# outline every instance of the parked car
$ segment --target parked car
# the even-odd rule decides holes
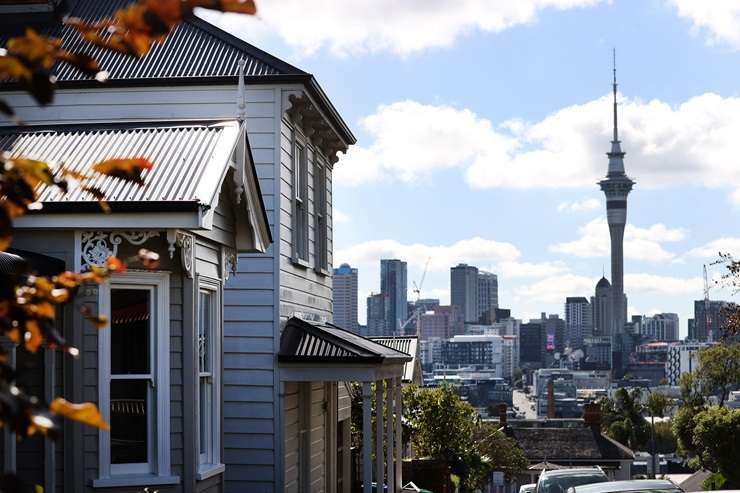
[[[519,493],[532,493],[535,491],[537,484],[535,483],[531,483],[533,484],[525,484],[521,486],[520,485]]]
[[[570,488],[583,485],[595,483],[604,483],[610,481],[600,466],[590,468],[574,468],[544,471],[540,474],[536,488],[535,493],[565,493]]]
[[[684,493],[684,490],[671,481],[667,480],[624,480],[622,481],[614,481],[603,483],[582,485],[570,487],[566,493]]]

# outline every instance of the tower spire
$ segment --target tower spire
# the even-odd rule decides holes
[[[613,121],[613,142],[619,142],[618,135],[617,103],[617,91],[616,68],[616,50],[617,49],[613,48]]]

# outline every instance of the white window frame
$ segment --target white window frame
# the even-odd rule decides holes
[[[292,211],[292,262],[303,267],[309,267],[309,227],[308,223],[309,217],[309,194],[308,187],[309,165],[309,147],[304,136],[300,134],[298,129],[294,127],[292,143],[292,174],[293,178]]]
[[[151,308],[153,313],[150,318],[155,324],[151,327],[152,347],[150,353],[151,361],[150,414],[153,419],[149,421],[150,436],[154,437],[150,444],[151,449],[150,462],[143,464],[110,464],[110,432],[99,431],[99,478],[93,481],[93,487],[177,484],[180,478],[171,475],[170,430],[170,312],[170,276],[168,272],[148,272],[132,271],[113,275],[109,282],[99,285],[99,313],[111,319],[111,289],[143,289],[152,292]],[[110,423],[111,341],[111,332],[109,328],[98,331],[98,384],[99,408],[104,420]]]
[[[197,379],[196,402],[197,425],[196,444],[199,460],[197,479],[201,480],[224,471],[224,467],[221,459],[221,392],[222,366],[222,337],[223,331],[221,307],[221,283],[215,279],[198,276],[198,299],[196,323],[200,324],[200,296],[203,291],[211,294],[211,323],[210,346],[210,371],[203,372],[200,366],[199,347],[200,341],[195,340],[198,366],[195,370]],[[201,421],[200,410],[200,378],[210,373],[212,392],[212,399],[210,405],[209,434],[211,440],[205,453],[201,453],[200,434]],[[196,337],[201,332],[196,328]]]
[[[323,158],[319,158],[317,152],[315,152],[314,167],[314,209],[315,237],[314,246],[315,250],[314,254],[315,262],[314,270],[318,273],[324,275],[329,275],[328,268],[328,175],[328,166],[326,162]]]

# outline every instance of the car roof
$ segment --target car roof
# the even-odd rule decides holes
[[[600,473],[604,474],[602,469],[595,467],[591,467],[587,468],[573,468],[544,471],[541,473],[540,477],[551,477],[563,475],[566,476],[575,474],[592,473]]]
[[[625,480],[621,481],[615,481],[585,485],[579,486],[572,488],[576,493],[593,493],[612,492],[642,490],[655,490],[668,489],[681,490],[676,484],[668,480]]]

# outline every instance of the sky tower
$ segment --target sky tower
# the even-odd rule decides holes
[[[625,174],[624,161],[625,153],[622,151],[618,134],[616,65],[614,51],[613,86],[613,139],[611,143],[611,150],[607,153],[608,159],[608,171],[606,177],[598,183],[606,198],[606,209],[611,241],[612,322],[609,333],[613,335],[623,331],[627,313],[626,300],[624,295],[623,242],[627,209],[627,198],[635,182]]]

